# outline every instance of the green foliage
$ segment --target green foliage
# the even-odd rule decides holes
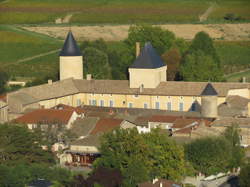
[[[6,84],[9,79],[9,77],[6,72],[2,71],[1,70],[0,68],[0,94],[4,92],[6,89]]]
[[[15,166],[8,167],[5,165],[0,165],[0,186],[18,187],[25,186],[30,183],[34,180],[41,179],[43,179],[51,181],[58,186],[69,186],[70,183],[72,179],[72,173],[68,170],[60,168],[50,168],[46,166],[37,164],[33,164],[29,165],[21,163]]]
[[[188,53],[191,54],[197,51],[197,50],[201,50],[205,55],[210,56],[213,58],[213,59],[215,63],[216,61],[217,65],[220,65],[220,61],[218,56],[216,52],[216,50],[213,44],[213,41],[207,33],[202,31],[202,32],[197,33],[194,38],[190,47],[189,48]]]
[[[50,164],[54,163],[54,159],[52,155],[49,151],[46,151],[41,148],[41,137],[40,137],[33,133],[28,130],[27,128],[19,126],[12,124],[2,124],[4,125],[0,125],[0,164],[13,165],[17,164],[18,163],[25,163],[29,164],[34,163],[39,163]]]
[[[162,54],[169,49],[173,45],[175,40],[175,36],[173,32],[168,31],[156,26],[144,25],[138,25],[134,26],[131,26],[129,29],[128,37],[125,41],[125,42],[135,55],[135,44],[136,42],[140,42],[142,48],[144,46],[146,42],[151,42],[151,43],[159,54],[161,55]]]
[[[185,81],[210,81],[214,82],[223,80],[223,74],[221,70],[217,64],[216,64],[211,56],[207,55],[203,52],[200,50],[198,50],[194,52],[185,56],[185,62],[181,65],[180,72],[180,73]]]
[[[240,187],[249,187],[250,181],[250,163],[249,163],[244,166],[242,168],[240,172],[239,179]]]
[[[229,163],[231,160],[231,155],[229,154],[231,150],[229,142],[224,138],[218,137],[220,138],[214,137],[205,137],[207,138],[203,138],[195,140],[190,143],[185,145],[185,156],[187,161],[189,161],[198,172],[201,172],[207,175],[215,174],[221,172],[226,171],[229,167]]]
[[[156,177],[160,177],[175,180],[180,180],[183,175],[184,171],[184,158],[183,150],[173,142],[169,140],[166,134],[162,134],[157,130],[152,132],[145,135],[139,134],[136,129],[128,130],[117,129],[113,132],[108,133],[104,135],[100,149],[102,155],[95,163],[95,167],[115,168],[120,170],[124,178],[124,186],[136,186],[137,183],[152,179]]]
[[[232,168],[236,168],[242,165],[244,161],[245,154],[244,149],[240,147],[240,138],[238,125],[234,124],[230,126],[229,126],[224,133],[224,136],[230,144],[231,152],[231,160],[229,163],[229,167]]]
[[[96,79],[110,79],[111,77],[111,70],[108,61],[108,55],[103,52],[95,48],[91,47],[88,47],[84,49],[84,73],[86,77],[86,74],[92,74],[92,76]]]

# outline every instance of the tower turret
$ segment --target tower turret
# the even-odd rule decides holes
[[[132,65],[129,68],[130,89],[131,88],[138,88],[142,87],[147,88],[156,88],[159,84],[161,82],[166,81],[166,73],[167,67],[164,63],[160,56],[157,54],[150,42],[146,43],[143,49]]]
[[[83,61],[82,54],[77,44],[71,31],[70,31],[67,36],[66,41],[65,39],[64,45],[60,53],[60,80],[66,79],[69,78],[79,79],[83,79]]]
[[[201,97],[201,113],[202,117],[212,118],[216,118],[218,114],[217,103],[218,98],[218,94],[216,90],[214,88],[211,83],[208,83],[203,91],[202,90]]]

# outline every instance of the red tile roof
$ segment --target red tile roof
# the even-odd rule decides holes
[[[180,116],[170,116],[158,115],[154,115],[148,119],[150,120],[148,121],[153,122],[158,122],[169,123],[173,123],[176,119],[183,118]]]
[[[66,110],[47,109],[37,109],[18,118],[14,120],[14,121],[18,123],[31,124],[39,124],[37,123],[46,124],[53,124],[58,123],[67,124],[71,117],[74,111]]]
[[[77,114],[81,114],[87,112],[85,110],[79,107],[74,107],[67,105],[61,104],[59,104],[51,108],[53,109],[62,110],[62,109],[65,110],[75,111]]]
[[[101,119],[97,122],[97,123],[95,127],[90,134],[96,134],[110,131],[117,127],[119,127],[122,121],[124,120],[120,119],[108,118],[103,118]]]
[[[7,101],[7,95],[6,94],[2,94],[1,96],[0,94],[0,100],[1,100],[5,102]]]

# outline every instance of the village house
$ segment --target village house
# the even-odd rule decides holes
[[[227,102],[230,96],[237,96],[245,99],[247,103],[243,112],[240,112],[240,115],[249,116],[249,103],[248,105],[250,83],[229,83],[223,82],[217,83],[195,82],[167,81],[166,77],[167,67],[156,52],[150,43],[146,43],[142,50],[137,52],[138,55],[133,63],[129,68],[129,80],[95,80],[88,74],[87,79],[83,79],[83,58],[80,50],[71,32],[69,32],[62,49],[60,53],[60,81],[54,82],[50,81],[46,84],[27,88],[23,88],[14,92],[8,93],[6,97],[6,105],[0,108],[1,117],[0,121],[11,120],[16,118],[22,115],[31,109],[45,108],[46,109],[54,107],[59,104],[63,104],[75,107],[86,106],[92,106],[118,108],[139,108],[172,111],[181,111],[186,112],[190,111],[199,112],[204,118],[217,118],[224,112],[217,107],[225,107],[223,104]],[[226,108],[233,108],[227,105]],[[137,47],[138,51],[141,48]],[[238,99],[234,97],[233,100]]]
[[[29,129],[34,129],[39,127],[39,125],[42,130],[45,130],[49,128],[61,128],[70,129],[73,123],[77,118],[81,118],[83,116],[78,114],[75,111],[71,110],[67,110],[59,109],[61,110],[53,109],[38,109],[31,112],[25,114],[21,116],[14,120],[15,123],[26,124]]]

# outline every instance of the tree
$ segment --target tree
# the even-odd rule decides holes
[[[214,62],[212,57],[206,54],[200,50],[199,50],[185,56],[185,62],[181,65],[180,72],[181,75],[185,81],[222,81],[223,79],[223,73],[217,64],[215,63]]]
[[[220,172],[227,171],[231,158],[230,152],[231,150],[230,146],[227,140],[223,137],[207,137],[205,138],[197,139],[188,144],[185,145],[185,156],[187,161],[189,161],[198,172],[201,172],[207,175],[216,174]]]
[[[230,162],[230,168],[234,168],[238,167],[242,165],[244,161],[245,153],[244,149],[240,147],[240,140],[239,129],[237,124],[232,124],[231,126],[227,127],[227,128],[224,133],[224,136],[230,144],[231,150],[231,158],[232,158]]]
[[[86,74],[92,74],[92,76],[96,79],[107,79],[111,78],[111,69],[108,62],[108,55],[103,52],[95,48],[91,47],[87,47],[84,51],[84,73],[86,77]]]
[[[239,175],[239,179],[240,187],[249,187],[250,181],[250,163],[249,163],[244,166],[242,168]]]
[[[27,129],[27,128],[19,126],[12,124],[3,124],[5,125],[0,125],[0,164],[13,165],[17,164],[18,163],[25,163],[29,164],[34,163],[39,163],[50,164],[54,163],[54,159],[52,155],[53,154],[48,151],[46,151],[41,148],[41,137],[38,136]]]
[[[179,50],[176,48],[171,48],[171,49],[162,55],[162,58],[167,65],[167,80],[169,81],[173,81],[178,79],[178,75],[180,67],[181,56]]]
[[[144,46],[146,42],[151,42],[154,47],[155,47],[157,52],[161,55],[166,51],[170,49],[173,44],[175,40],[175,34],[167,30],[163,30],[162,28],[156,26],[144,25],[135,25],[137,26],[132,26],[129,28],[128,37],[125,41],[125,42],[132,51],[131,51],[135,56],[135,44],[136,42],[140,42],[142,47],[143,46]]]
[[[5,92],[5,88],[6,84],[9,79],[9,78],[8,74],[3,71],[2,72],[0,68],[0,94],[4,92]]]
[[[166,134],[161,134],[159,130],[154,131],[150,133],[144,135],[138,133],[136,129],[128,129],[126,130],[120,129],[115,130],[115,131],[108,133],[103,136],[102,142],[100,150],[102,156],[94,163],[95,167],[115,168],[120,170],[124,178],[123,183],[124,186],[136,186],[139,182],[143,182],[152,179],[156,177],[162,177],[168,179],[176,180],[180,180],[184,172],[184,154],[182,149],[173,142],[169,140]]]
[[[185,171],[184,152],[183,148],[177,145],[174,141],[169,139],[167,133],[161,133],[159,129],[155,129],[157,130],[154,130],[150,133],[143,134],[146,143],[149,147],[149,157],[146,159],[149,159],[151,166],[150,171],[150,175],[151,179],[155,178],[156,177],[168,179],[176,181],[181,181],[181,180],[184,175]]]
[[[220,66],[220,60],[218,56],[215,48],[213,44],[213,41],[207,33],[202,31],[203,32],[198,32],[195,36],[190,47],[188,51],[189,54],[191,54],[197,51],[197,50],[201,50],[205,55],[211,56],[215,63],[219,66]]]

